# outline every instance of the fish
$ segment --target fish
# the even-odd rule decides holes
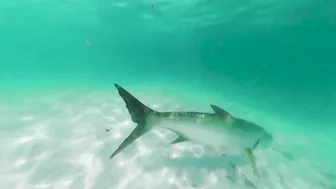
[[[208,145],[216,147],[236,147],[242,155],[246,157],[252,168],[253,173],[257,176],[259,175],[256,165],[256,159],[253,152],[255,149],[259,148],[263,149],[269,147],[273,140],[272,134],[266,131],[262,126],[247,120],[234,116],[222,108],[213,104],[209,104],[213,111],[214,112],[180,111],[171,111],[164,112],[155,110],[144,104],[125,89],[119,85],[115,83],[115,86],[119,94],[125,103],[131,119],[137,125],[134,129],[124,140],[118,148],[114,151],[110,157],[110,160],[122,151],[140,137],[155,128],[162,128],[167,129],[177,134],[177,138],[170,143],[173,145],[189,141],[195,142],[202,145]]]

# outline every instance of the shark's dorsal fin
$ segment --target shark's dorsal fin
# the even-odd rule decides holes
[[[213,104],[210,105],[213,110],[215,113],[217,115],[225,117],[230,117],[231,116],[230,113],[229,113],[221,108],[215,105],[211,105]]]

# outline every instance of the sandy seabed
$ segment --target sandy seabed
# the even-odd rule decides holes
[[[5,189],[128,189],[152,189],[156,188],[169,189],[189,188],[208,189],[239,188],[290,189],[325,189],[335,187],[335,176],[331,173],[325,172],[304,156],[295,157],[290,153],[277,151],[274,147],[269,149],[256,151],[257,165],[263,177],[259,180],[254,177],[247,162],[242,156],[237,155],[220,156],[218,150],[192,143],[179,144],[174,146],[168,144],[177,137],[174,133],[161,129],[156,129],[143,136],[113,159],[109,159],[111,154],[131,131],[136,126],[131,120],[124,103],[116,92],[106,91],[90,93],[82,93],[73,91],[35,98],[31,97],[15,105],[11,105],[7,103],[0,104],[0,181],[0,188]],[[160,110],[191,110],[195,108],[183,106],[183,102],[173,98],[160,95],[153,95],[149,96],[139,92],[137,97],[153,108]],[[279,146],[289,137],[284,133],[275,133],[275,143]],[[304,136],[294,136],[302,143],[309,143]],[[237,169],[232,168],[233,163]]]

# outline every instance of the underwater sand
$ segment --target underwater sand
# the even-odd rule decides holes
[[[107,90],[86,91],[74,90],[60,90],[49,94],[37,95],[29,95],[14,104],[10,100],[0,103],[0,126],[1,130],[0,147],[0,188],[17,189],[114,189],[161,188],[165,189],[190,188],[209,189],[222,188],[309,189],[325,189],[335,187],[335,176],[331,174],[332,166],[326,162],[335,158],[335,152],[328,156],[328,149],[332,149],[336,141],[314,132],[294,130],[291,124],[271,117],[267,118],[265,112],[257,112],[244,107],[245,112],[240,112],[240,116],[246,116],[248,112],[253,112],[251,118],[255,121],[266,123],[272,122],[273,128],[264,126],[273,133],[275,140],[272,146],[268,149],[256,151],[257,165],[263,178],[259,181],[252,175],[250,167],[245,159],[237,154],[218,156],[218,151],[210,147],[205,147],[192,143],[188,143],[172,146],[168,143],[175,139],[175,134],[165,130],[156,129],[143,136],[113,159],[108,159],[111,154],[131,131],[136,126],[131,120],[124,103],[114,89]],[[176,94],[171,94],[149,91],[142,91],[140,87],[124,86],[128,90],[144,103],[158,110],[192,110],[211,111],[210,107],[201,109],[196,107],[206,107],[207,96],[198,96],[202,101],[195,102],[191,100],[187,100]],[[237,175],[233,173],[232,162],[237,166]]]

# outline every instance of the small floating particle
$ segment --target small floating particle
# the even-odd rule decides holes
[[[106,129],[106,132],[109,132],[110,130],[111,129]]]
[[[86,44],[89,46],[92,46],[92,43],[90,41],[86,40]]]

